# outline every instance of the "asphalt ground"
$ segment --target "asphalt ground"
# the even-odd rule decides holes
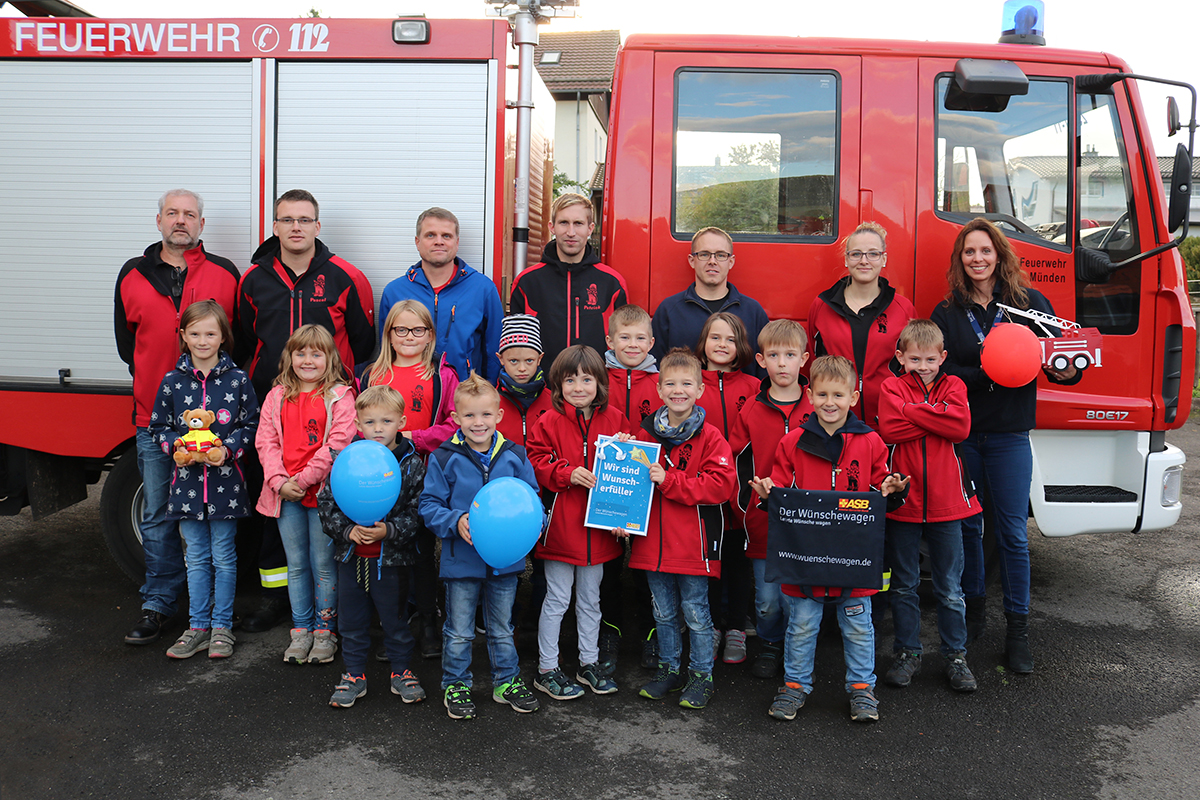
[[[65,798],[553,798],[934,797],[945,798],[1185,798],[1200,792],[1200,549],[1200,426],[1191,421],[1167,438],[1187,452],[1184,519],[1170,531],[1047,539],[1032,535],[1034,675],[1017,676],[1002,669],[1003,622],[996,601],[989,607],[989,629],[968,656],[981,687],[974,695],[953,694],[941,674],[931,603],[924,604],[924,669],[906,690],[878,686],[881,720],[869,726],[849,722],[838,636],[825,636],[819,644],[815,691],[795,721],[779,723],[766,715],[778,681],[753,679],[746,664],[715,667],[716,697],[701,712],[637,697],[636,688],[650,676],[637,665],[638,642],[625,640],[617,675],[620,693],[559,703],[540,694],[542,710],[524,716],[489,700],[485,645],[475,646],[477,720],[450,721],[438,697],[440,661],[415,659],[413,668],[432,697],[409,707],[388,691],[386,664],[369,664],[369,693],[350,710],[326,705],[341,665],[294,666],[281,663],[287,628],[239,636],[235,656],[225,661],[167,659],[168,641],[142,648],[123,645],[122,636],[139,616],[138,592],[110,560],[99,532],[97,486],[87,502],[35,523],[28,514],[0,519],[0,676],[8,698],[0,708],[0,799]],[[891,660],[890,620],[885,617],[876,630],[879,674]],[[519,640],[523,674],[530,681],[536,666],[536,644],[528,633]],[[238,597],[243,608],[254,600],[248,590]],[[172,637],[185,627],[181,617],[169,629]],[[576,655],[566,634],[563,657]]]

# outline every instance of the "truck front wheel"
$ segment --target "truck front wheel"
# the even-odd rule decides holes
[[[139,586],[145,581],[145,564],[140,525],[143,507],[142,494],[142,479],[138,469],[136,447],[131,446],[118,460],[107,476],[101,495],[100,507],[102,532],[110,553],[122,571]]]

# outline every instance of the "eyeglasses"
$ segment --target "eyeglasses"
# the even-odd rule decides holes
[[[318,221],[314,218],[304,217],[297,218],[291,217],[286,217],[282,218],[276,218],[274,221],[282,224],[288,227],[291,227],[297,223],[303,227],[307,227]]]
[[[846,253],[846,259],[850,262],[858,262],[864,257],[870,262],[878,262],[884,255],[885,251],[874,250],[868,251],[853,250]]]
[[[428,327],[421,326],[412,328],[400,326],[395,326],[391,328],[391,332],[395,335],[402,338],[406,337],[411,334],[414,338],[421,338],[429,331]]]
[[[711,259],[715,259],[718,263],[725,263],[733,254],[723,251],[700,251],[690,254],[694,257],[703,262],[707,262]]]

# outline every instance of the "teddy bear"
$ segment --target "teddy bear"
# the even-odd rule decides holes
[[[175,440],[173,459],[177,465],[184,466],[191,464],[215,464],[222,460],[221,440],[208,429],[215,422],[216,416],[212,411],[203,409],[185,410],[181,416],[189,429],[187,434]]]

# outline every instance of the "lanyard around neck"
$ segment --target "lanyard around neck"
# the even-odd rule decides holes
[[[973,312],[973,310],[968,308],[966,312],[967,317],[975,332],[980,344],[984,343],[985,335],[980,324]],[[991,326],[993,326],[1003,320],[1003,309],[997,308],[996,314]]]

